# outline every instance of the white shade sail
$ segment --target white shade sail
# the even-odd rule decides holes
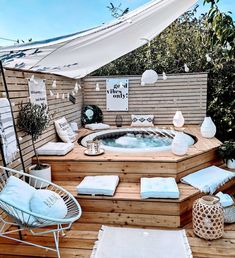
[[[62,75],[73,78],[81,78],[114,60],[132,51],[145,44],[150,40],[154,38],[194,4],[197,0],[156,0],[150,2],[110,23],[85,31],[69,35],[42,41],[34,42],[26,44],[18,44],[13,46],[0,48],[0,59],[5,67],[37,71]]]

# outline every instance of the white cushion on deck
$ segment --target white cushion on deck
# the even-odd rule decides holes
[[[186,176],[181,179],[181,182],[184,183],[191,185],[196,188],[200,190],[201,192],[213,194],[217,189],[218,188],[234,177],[235,177],[235,173],[225,170],[215,166],[211,166],[206,168],[205,168],[193,173]]]
[[[40,155],[65,155],[74,148],[74,143],[55,142],[48,142],[48,143],[44,145],[37,149],[37,154]]]
[[[119,181],[119,177],[117,176],[113,176],[107,175],[109,176],[86,176],[82,181],[77,187],[77,190],[78,194],[100,195],[104,195],[113,196],[113,194],[114,194]]]
[[[107,124],[101,123],[94,123],[90,124],[86,124],[85,127],[86,128],[92,130],[99,130],[108,129],[111,127]]]
[[[179,190],[176,182],[174,178],[168,177],[170,178],[155,177],[153,178],[141,178],[141,197],[142,199],[151,198],[179,198]]]

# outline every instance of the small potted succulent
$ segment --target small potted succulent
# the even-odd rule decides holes
[[[51,181],[51,169],[50,165],[41,163],[38,156],[35,145],[36,140],[41,136],[44,130],[48,127],[49,121],[49,117],[47,111],[47,106],[43,104],[40,105],[29,102],[25,104],[21,103],[20,108],[17,124],[18,128],[28,135],[30,135],[32,139],[32,145],[34,153],[36,157],[36,164],[32,165],[29,169],[29,173],[35,176]],[[46,187],[48,185],[44,184],[42,187]],[[39,186],[35,185],[35,187],[41,187]]]
[[[231,141],[226,141],[219,147],[218,151],[219,155],[226,163],[228,168],[233,169],[235,169],[235,142]]]

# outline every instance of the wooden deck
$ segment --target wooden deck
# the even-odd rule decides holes
[[[60,245],[61,257],[64,258],[89,258],[94,244],[97,239],[98,232],[102,224],[86,223],[75,223],[70,231],[66,232],[66,236],[61,239]],[[194,258],[235,258],[235,224],[227,225],[225,227],[225,233],[221,239],[212,241],[206,241],[199,238],[194,235],[191,224],[188,224],[185,228]],[[36,247],[31,247],[8,240],[0,238],[0,258],[11,258],[48,257],[56,257],[55,253],[51,251],[47,251]],[[41,244],[47,244],[51,247],[53,244],[53,240],[51,236],[37,237],[30,237],[25,232],[23,237]]]
[[[178,182],[181,177],[205,167],[212,165],[220,165],[222,162],[218,159],[216,151],[221,142],[215,138],[210,139],[202,138],[199,126],[193,125],[187,125],[185,131],[197,137],[198,141],[194,145],[190,147],[187,155],[181,156],[177,156],[168,151],[145,153],[119,153],[107,151],[104,155],[92,157],[84,155],[85,147],[76,144],[75,149],[65,156],[43,156],[39,158],[42,162],[51,164],[53,173],[52,174],[53,180],[57,180],[61,181],[66,180],[81,180],[84,176],[91,175],[118,175],[123,182],[139,182],[140,177],[155,177],[153,176],[174,177]],[[79,136],[85,135],[92,132],[86,129],[81,129],[79,132]]]

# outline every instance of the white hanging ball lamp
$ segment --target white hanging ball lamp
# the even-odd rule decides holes
[[[162,75],[163,80],[167,80],[167,76],[165,72],[163,72]]]
[[[151,69],[146,70],[142,75],[141,80],[141,85],[152,84],[156,83],[158,79],[158,76],[157,72]]]
[[[178,128],[183,126],[184,124],[184,120],[185,122],[183,115],[181,111],[176,111],[176,112],[173,118],[173,124],[175,127],[179,127]]]
[[[55,95],[54,94],[51,90],[49,92],[51,97]]]
[[[54,80],[52,84],[52,88],[55,89],[57,86],[56,80]]]

